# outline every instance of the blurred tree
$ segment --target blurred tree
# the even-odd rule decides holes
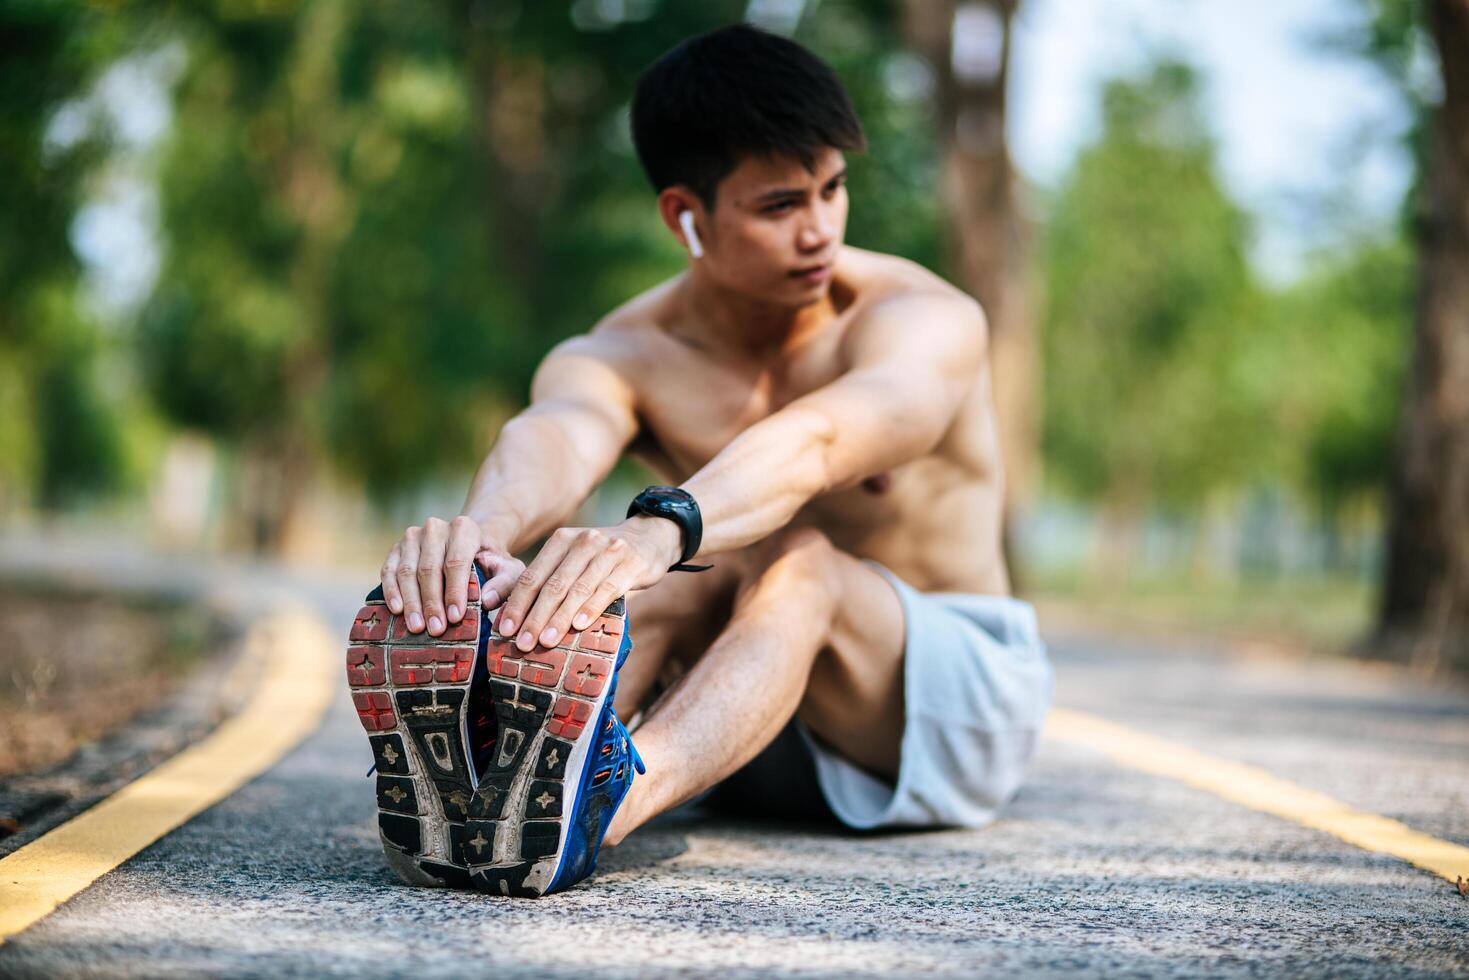
[[[1101,136],[1081,152],[1053,202],[1046,244],[1046,314],[1042,339],[1047,373],[1044,440],[1048,476],[1065,492],[1105,501],[1109,530],[1104,563],[1125,562],[1132,527],[1145,504],[1194,507],[1211,489],[1241,483],[1263,464],[1265,405],[1259,373],[1260,304],[1245,261],[1246,219],[1221,188],[1215,169],[1215,149],[1200,114],[1196,73],[1183,63],[1165,60],[1140,78],[1112,80],[1103,89]]]
[[[171,9],[169,27],[187,42],[189,62],[176,96],[176,119],[162,159],[159,180],[168,256],[140,328],[141,348],[155,397],[175,422],[205,430],[242,449],[244,461],[237,502],[255,547],[276,548],[287,540],[325,457],[380,497],[434,475],[468,467],[515,395],[495,388],[511,378],[496,363],[496,349],[535,340],[493,259],[487,236],[478,153],[466,134],[471,108],[452,21],[429,6],[401,2],[359,6],[336,1],[245,7],[230,2]]]
[[[856,246],[901,256],[942,274],[947,270],[944,239],[948,204],[934,189],[940,186],[941,149],[938,143],[934,69],[903,42],[903,7],[887,0],[824,0],[810,4],[794,36],[830,63],[848,90],[868,137],[868,153],[849,159],[849,211],[847,241]]]
[[[1277,466],[1281,478],[1313,497],[1330,540],[1334,540],[1342,508],[1358,502],[1378,504],[1390,478],[1393,423],[1406,368],[1412,303],[1411,251],[1395,234],[1346,244],[1323,257],[1297,281],[1272,298],[1269,328],[1261,337],[1260,379],[1268,388],[1273,411],[1275,439],[1285,451]]]
[[[246,6],[220,2],[155,10],[186,43],[190,60],[176,95],[176,118],[160,171],[168,259],[142,323],[142,349],[156,397],[176,422],[204,429],[245,449],[249,485],[241,493],[258,547],[281,543],[324,455],[382,499],[435,476],[465,471],[484,452],[497,422],[522,402],[534,367],[551,346],[682,267],[683,255],[661,225],[632,147],[625,114],[641,68],[679,40],[741,17],[745,3],[654,5],[474,3],[438,7],[399,0],[363,6],[332,0]],[[920,184],[892,180],[928,163],[911,130],[923,120],[921,99],[898,95],[862,68],[894,57],[891,4],[833,1],[799,23],[797,33],[850,77],[859,110],[876,133],[893,134],[870,160],[853,161],[853,241],[932,259],[935,206]]]
[[[118,49],[118,33],[104,16],[81,4],[20,1],[0,6],[0,200],[0,352],[0,512],[28,501],[51,509],[117,488],[124,472],[118,418],[98,384],[98,354],[102,341],[96,324],[81,308],[77,293],[79,264],[66,235],[94,168],[103,155],[106,134],[85,125],[79,100]],[[73,103],[69,127],[56,126],[58,110]]]
[[[1429,666],[1444,662],[1469,663],[1469,4],[1461,0],[1430,0],[1421,6],[1383,0],[1376,7],[1379,49],[1388,54],[1409,48],[1416,13],[1421,9],[1437,53],[1443,99],[1429,111],[1415,229],[1419,251],[1419,280],[1412,370],[1405,394],[1393,482],[1387,568],[1380,617],[1381,637],[1393,645],[1408,644],[1413,658]]]
[[[958,281],[982,302],[990,322],[991,368],[1004,455],[1007,512],[1023,505],[1030,494],[1037,468],[1038,438],[1036,420],[1037,354],[1026,271],[1026,235],[1017,205],[1016,178],[1007,149],[1005,113],[1012,24],[1018,0],[905,0],[906,35],[933,68],[936,81],[936,128],[945,164],[941,195],[949,218],[946,229]]]

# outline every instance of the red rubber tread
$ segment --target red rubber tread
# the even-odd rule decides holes
[[[611,665],[606,660],[584,654],[576,654],[572,659],[564,680],[563,689],[570,693],[592,698],[598,697],[611,674]]]
[[[560,679],[567,656],[566,652],[558,649],[547,650],[538,649],[526,654],[520,672],[520,679],[524,682],[543,687],[555,687]]]
[[[553,707],[551,714],[546,723],[546,728],[551,734],[573,741],[580,736],[591,714],[591,704],[577,699],[565,697],[558,697]]]
[[[389,695],[385,692],[374,691],[353,694],[353,702],[365,730],[371,732],[390,729],[396,725],[396,718]]]
[[[357,687],[382,685],[385,681],[384,650],[379,646],[349,647],[346,656],[346,663],[349,686]]]
[[[392,680],[395,685],[413,686],[431,683],[461,683],[469,679],[475,649],[471,647],[395,647],[390,652],[390,664]]]
[[[514,679],[519,677],[522,655],[512,642],[505,640],[492,640],[487,646],[487,666],[490,672],[497,676]]]
[[[387,639],[390,616],[385,606],[375,603],[361,607],[356,616],[349,637],[351,642],[380,641]]]
[[[586,630],[577,635],[577,650],[592,651],[607,654],[616,654],[621,644],[622,634],[621,624],[607,617],[601,617]]]

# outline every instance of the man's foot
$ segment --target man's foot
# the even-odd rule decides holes
[[[353,701],[373,748],[380,833],[388,863],[409,884],[472,887],[502,895],[536,896],[569,887],[592,873],[604,833],[642,761],[612,709],[617,673],[632,647],[622,598],[584,631],[568,635],[559,647],[521,653],[510,638],[495,634],[478,600],[482,574],[477,567],[464,619],[439,637],[408,632],[402,617],[390,614],[380,588],[369,594],[352,627],[346,661]]]

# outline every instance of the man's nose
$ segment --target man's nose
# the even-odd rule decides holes
[[[798,235],[797,245],[802,252],[817,251],[829,245],[835,233],[835,225],[834,216],[826,213],[825,208],[817,208],[812,211],[811,219],[804,223]]]

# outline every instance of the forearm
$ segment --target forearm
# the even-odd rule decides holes
[[[677,522],[640,514],[606,528],[557,530],[522,574],[502,610],[497,627],[504,635],[514,634],[517,648],[529,652],[535,645],[554,646],[570,628],[582,629],[617,596],[656,585],[679,559],[685,542]],[[790,521],[803,504],[824,487],[829,468],[824,458],[832,444],[830,425],[820,413],[788,409],[749,428],[683,485],[700,503],[704,529],[698,555],[705,556],[729,551],[760,540]]]
[[[517,554],[571,518],[602,476],[581,459],[573,439],[556,416],[530,411],[517,416],[503,426],[497,440],[471,482],[462,513],[476,521],[511,554]]]
[[[809,500],[827,490],[831,471],[828,453],[836,434],[828,418],[816,412],[787,410],[752,426],[725,447],[717,456],[681,485],[699,504],[704,529],[700,554],[706,557],[752,544],[786,525]]]

